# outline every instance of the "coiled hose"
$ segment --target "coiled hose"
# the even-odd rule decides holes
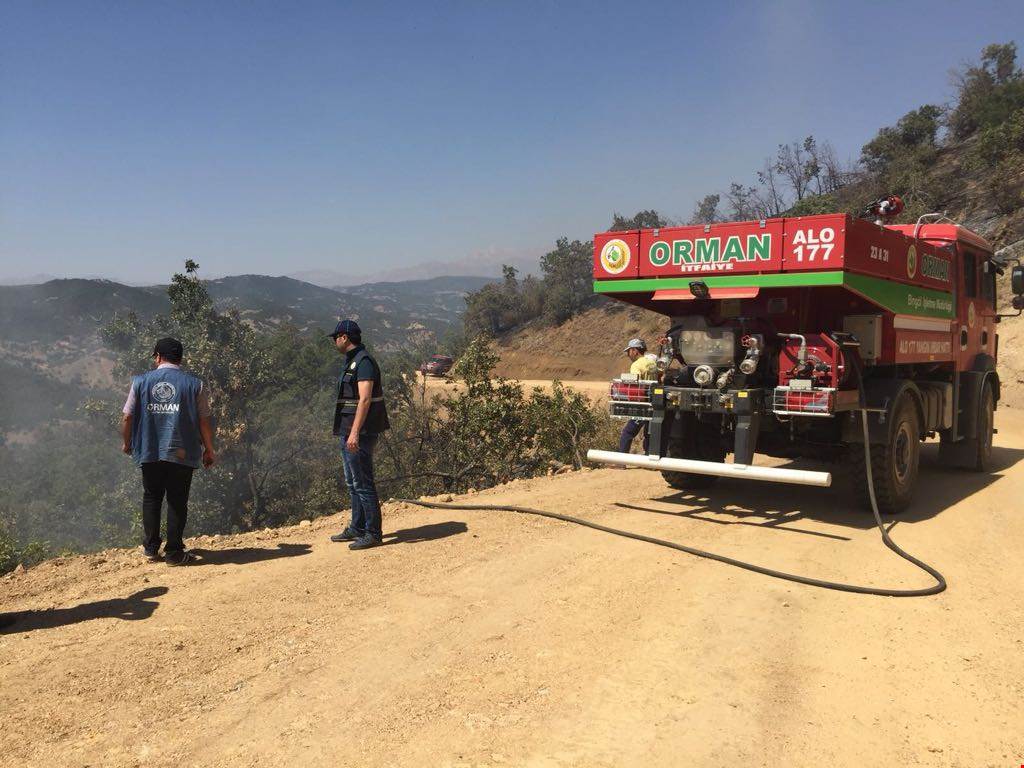
[[[603,532],[664,547],[699,557],[709,559],[774,578],[820,588],[860,594],[893,597],[917,597],[938,594],[946,589],[948,583],[937,569],[908,553],[893,541],[883,524],[878,508],[873,484],[866,399],[860,369],[856,365],[861,396],[861,414],[868,487],[873,514],[884,544],[896,554],[926,572],[936,580],[934,585],[919,589],[888,589],[856,585],[830,581],[784,572],[666,540],[611,527],[573,516],[527,507],[507,505],[465,504],[455,504],[402,499],[396,501],[428,508],[459,510],[502,511],[533,515],[564,521]]]
[[[872,511],[883,542],[890,550],[932,576],[936,583],[929,587],[917,589],[884,589],[823,580],[776,570],[670,541],[607,526],[576,517],[528,507],[505,505],[489,505],[475,504],[465,505],[404,499],[395,499],[401,502],[428,508],[460,510],[503,511],[534,515],[564,521],[607,533],[664,547],[729,565],[771,577],[815,587],[852,593],[891,597],[919,597],[942,593],[948,586],[943,575],[935,568],[905,551],[893,541],[883,523],[878,507],[874,488],[870,450],[867,397],[862,365],[858,354],[853,354],[850,359],[857,379],[868,487]]]

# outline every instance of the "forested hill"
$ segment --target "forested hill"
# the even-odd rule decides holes
[[[100,330],[117,315],[135,314],[143,323],[170,310],[167,286],[135,287],[101,279],[58,279],[35,285],[0,286],[0,443],[47,422],[77,418],[82,399],[107,393],[114,384],[112,355],[101,338]],[[241,319],[265,337],[289,326],[303,336],[331,330],[342,315],[358,319],[369,342],[380,352],[436,343],[460,325],[465,293],[481,287],[488,279],[476,277],[446,277],[406,282],[378,283],[339,289],[325,288],[287,277],[240,275],[204,282],[217,310],[236,309]]]
[[[341,315],[358,318],[365,331],[382,346],[401,345],[412,335],[441,335],[457,322],[464,306],[464,295],[488,282],[487,278],[457,276],[405,282],[377,283],[338,289],[325,288],[290,278],[259,275],[237,275],[207,282],[207,287],[218,309],[235,309],[258,330],[271,330],[289,323],[304,331],[333,327]],[[106,280],[66,279],[35,285],[0,286],[0,337],[6,342],[49,344],[69,339],[90,337],[116,313],[134,312],[142,319],[168,310],[166,286],[133,287]]]
[[[63,339],[82,341],[94,337],[99,328],[116,313],[133,312],[145,318],[167,310],[168,302],[165,290],[158,287],[137,288],[106,280],[88,279],[62,279],[35,285],[0,286],[0,337],[5,345],[12,343],[27,343],[52,344]]]
[[[372,302],[377,306],[382,306],[392,315],[403,312],[410,312],[422,317],[432,317],[445,318],[449,322],[462,315],[466,307],[465,299],[468,293],[481,289],[485,285],[496,282],[497,278],[473,276],[444,276],[424,279],[392,282],[376,282],[353,286],[335,287],[338,292]]]

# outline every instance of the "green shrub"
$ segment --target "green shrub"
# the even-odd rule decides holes
[[[29,567],[38,563],[50,556],[50,547],[46,542],[33,541],[20,547],[14,537],[0,524],[0,575],[15,569],[19,565]]]
[[[975,168],[984,169],[995,168],[1008,159],[1024,157],[1024,107],[1014,112],[1005,122],[985,128],[979,133],[970,155],[970,162]]]
[[[784,215],[789,216],[805,216],[830,213],[835,212],[839,207],[834,194],[810,195],[795,203]]]
[[[603,415],[583,394],[556,381],[549,392],[537,387],[526,394],[519,383],[492,376],[498,358],[489,339],[481,337],[472,342],[452,372],[462,387],[439,399],[440,411],[436,432],[444,438],[432,444],[427,461],[433,465],[432,474],[443,475],[447,471],[445,489],[458,491],[471,487],[483,488],[517,478],[544,474],[552,464],[582,465],[587,449],[596,443]]]

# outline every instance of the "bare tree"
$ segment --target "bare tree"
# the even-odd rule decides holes
[[[811,135],[801,141],[779,145],[776,155],[765,159],[763,167],[756,175],[758,182],[750,187],[738,182],[731,183],[723,201],[718,195],[707,195],[699,201],[690,223],[702,223],[721,220],[717,206],[721,201],[726,204],[725,214],[732,220],[751,220],[777,217],[794,204],[812,195],[831,195],[858,179],[859,171],[856,163],[843,163],[829,141],[820,142]]]
[[[762,200],[758,190],[753,187],[746,187],[739,183],[733,182],[726,194],[726,198],[730,207],[729,212],[730,219],[735,221],[756,219],[761,218]]]
[[[757,174],[760,188],[759,201],[759,218],[769,218],[777,216],[787,207],[781,189],[775,165],[769,157],[765,162],[764,169]]]
[[[828,142],[824,142],[818,147],[816,161],[820,171],[820,191],[827,194],[833,193],[846,184],[849,177],[849,171],[843,167],[833,146]]]
[[[820,161],[820,150],[816,139],[812,136],[807,136],[803,142],[803,147],[806,157],[804,164],[804,174],[809,186],[812,180],[814,183],[814,193],[820,195],[823,191],[822,176],[823,170]]]
[[[811,156],[807,150],[808,142],[813,146],[813,137],[808,137],[803,143],[793,142],[789,144],[779,145],[775,161],[775,169],[789,184],[798,202],[802,200],[808,194],[810,182],[814,175],[814,166]]]
[[[851,175],[851,170],[844,168],[838,157],[834,148],[827,140],[820,143],[812,136],[808,136],[803,143],[804,156],[804,175],[809,182],[813,180],[815,194],[832,194],[847,183]]]

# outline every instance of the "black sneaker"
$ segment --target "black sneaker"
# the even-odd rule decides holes
[[[330,537],[330,540],[334,542],[351,542],[361,538],[361,535],[349,526],[347,526],[341,533],[335,534]]]
[[[149,549],[144,546],[141,546],[140,550],[145,559],[151,562],[157,562],[162,559],[158,549],[154,550]]]
[[[198,559],[195,555],[187,551],[180,551],[182,552],[170,553],[165,554],[165,561],[168,566],[183,566],[194,562]]]
[[[365,535],[353,541],[349,545],[349,549],[354,550],[359,550],[366,549],[378,546],[382,544],[382,539],[371,535]]]

